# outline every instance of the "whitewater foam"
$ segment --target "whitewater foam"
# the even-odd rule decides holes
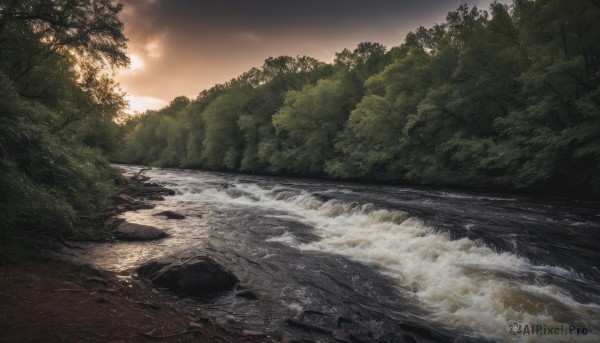
[[[546,267],[535,266],[525,259],[510,253],[498,253],[481,243],[465,238],[453,240],[446,234],[435,230],[404,212],[377,208],[374,204],[347,203],[333,199],[328,199],[308,193],[279,189],[268,191],[252,184],[236,185],[257,197],[260,201],[247,203],[290,212],[314,226],[315,232],[321,239],[317,241],[299,245],[293,235],[286,233],[268,240],[285,243],[306,250],[316,250],[340,254],[362,262],[376,265],[382,273],[394,279],[401,288],[413,296],[425,310],[423,316],[447,326],[498,339],[515,339],[508,331],[508,324],[513,322],[530,323],[562,324],[567,326],[574,323],[591,328],[600,328],[600,307],[595,304],[583,304],[575,301],[569,292],[556,285],[549,284],[540,277],[522,278],[523,273],[541,274]],[[569,271],[556,267],[550,267],[555,274],[570,275]],[[566,337],[547,336],[543,339],[550,341],[564,341]],[[596,336],[578,337],[593,341]],[[239,204],[240,199],[231,199]]]

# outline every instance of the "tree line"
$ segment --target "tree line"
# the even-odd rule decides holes
[[[114,192],[114,181],[119,177],[104,155],[116,147],[120,139],[116,119],[123,115],[127,104],[112,77],[111,67],[128,65],[129,61],[125,53],[126,41],[118,14],[122,7],[116,0],[0,0],[0,262],[31,251],[62,237],[90,237],[99,223],[99,211]]]
[[[571,1],[567,0],[549,1],[517,0],[511,6],[493,2],[487,11],[462,6],[447,15],[446,22],[429,28],[421,27],[407,35],[404,43],[388,50],[378,43],[360,43],[356,49],[337,53],[334,63],[326,64],[307,57],[280,57],[267,59],[261,67],[252,69],[235,79],[202,92],[193,101],[180,96],[160,111],[148,111],[125,124],[124,150],[114,158],[121,162],[173,167],[215,169],[246,172],[312,176],[384,182],[441,185],[589,196],[600,196],[600,13],[600,2],[592,0]]]

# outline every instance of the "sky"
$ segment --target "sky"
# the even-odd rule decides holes
[[[483,9],[488,9],[490,0],[302,0],[296,1],[271,0],[122,0],[124,8],[120,16],[125,25],[125,34],[129,39],[127,52],[131,59],[130,68],[119,70],[116,78],[127,95],[131,113],[160,108],[181,94],[193,99],[203,90],[236,77],[253,67],[261,66],[267,57],[307,55],[325,62],[332,62],[336,53],[346,48],[352,50],[361,42],[378,42],[389,48],[402,44],[407,33],[421,26],[429,27],[435,23],[443,23],[448,12],[455,10],[463,3]]]

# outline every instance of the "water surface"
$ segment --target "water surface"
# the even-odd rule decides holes
[[[158,203],[156,209],[128,212],[124,216],[128,221],[165,228],[173,237],[156,242],[140,243],[92,244],[81,258],[99,267],[116,271],[132,270],[151,258],[172,255],[208,254],[233,271],[245,286],[259,294],[259,301],[240,298],[228,294],[212,299],[185,299],[188,306],[218,311],[236,321],[270,330],[286,329],[285,319],[303,316],[325,326],[341,317],[353,320],[353,324],[343,323],[344,328],[363,338],[376,341],[400,341],[412,334],[436,341],[475,341],[483,339],[495,341],[597,341],[600,328],[600,266],[599,238],[600,220],[599,203],[549,198],[470,193],[453,191],[343,183],[170,169],[154,169],[144,173],[153,181],[175,190],[178,194]],[[514,336],[507,330],[510,323],[587,328],[588,335]],[[174,210],[188,216],[180,222],[152,215],[163,210]],[[120,166],[130,173],[137,172],[138,167]]]

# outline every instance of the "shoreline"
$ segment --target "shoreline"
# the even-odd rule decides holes
[[[136,164],[117,162],[110,162],[114,166],[127,166],[140,168],[186,170],[198,172],[202,172],[234,175],[239,176],[251,176],[266,177],[285,180],[288,179],[323,182],[325,183],[330,182],[347,185],[385,186],[400,189],[404,188],[435,192],[446,192],[467,193],[479,196],[497,196],[509,198],[514,197],[538,199],[552,199],[560,201],[568,201],[588,203],[600,203],[600,197],[581,196],[577,191],[571,194],[564,194],[548,192],[537,192],[508,188],[480,187],[474,187],[446,184],[427,184],[413,183],[406,181],[403,182],[381,181],[357,178],[333,178],[325,176],[315,176],[299,174],[282,174],[263,172],[243,172],[224,169],[206,169],[189,167],[167,166],[159,166]]]
[[[116,341],[143,342],[159,340],[163,342],[272,342],[264,332],[237,327],[222,318],[213,317],[208,313],[192,314],[160,294],[165,290],[153,285],[151,281],[143,278],[126,278],[116,273],[52,257],[0,266],[0,342],[112,342]],[[125,220],[118,218],[121,213],[154,206],[146,201],[160,201],[163,196],[173,195],[173,191],[153,183],[145,183],[148,179],[141,175],[144,170],[129,178],[120,170],[125,182],[114,186],[118,192],[104,210],[104,227],[97,232],[101,238],[96,244],[109,244],[117,241],[115,228]],[[68,244],[63,243],[68,248],[75,248]]]

